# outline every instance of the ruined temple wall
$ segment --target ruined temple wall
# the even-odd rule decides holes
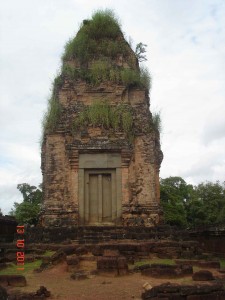
[[[79,213],[78,209],[79,205],[79,154],[83,152],[83,148],[88,154],[94,151],[113,151],[121,154],[122,159],[121,172],[121,183],[122,221],[125,225],[131,224],[136,217],[141,217],[146,225],[152,225],[152,220],[148,220],[151,215],[154,219],[158,212],[159,190],[158,176],[160,163],[159,155],[160,149],[159,138],[154,130],[150,130],[151,114],[149,110],[149,99],[146,91],[137,89],[127,89],[123,86],[102,84],[96,89],[88,87],[85,83],[81,82],[74,85],[70,82],[66,82],[59,92],[59,100],[63,109],[63,113],[58,126],[57,132],[46,135],[42,151],[42,168],[43,172],[45,213],[43,219],[47,221],[66,224],[78,224]],[[85,106],[90,105],[97,100],[105,100],[111,105],[116,105],[120,103],[125,103],[131,106],[134,112],[134,131],[135,137],[133,143],[129,144],[127,138],[123,132],[111,132],[103,128],[87,127],[84,135],[79,132],[73,135],[71,133],[71,126],[74,119]],[[102,141],[107,142],[104,149]]]
[[[71,215],[69,219],[73,222],[76,218],[78,203],[78,176],[77,172],[72,170],[70,165],[69,158],[66,152],[65,141],[64,135],[60,134],[54,134],[46,136],[45,149],[46,154],[43,163],[44,167],[42,168],[43,172],[43,180],[44,202],[45,218],[44,222],[48,221],[50,223],[57,223],[58,216],[61,215],[60,219],[68,219],[68,214]]]

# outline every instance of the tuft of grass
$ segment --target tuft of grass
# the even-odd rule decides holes
[[[109,79],[109,75],[110,65],[108,61],[106,60],[98,60],[94,62],[91,67],[90,74],[91,83],[94,85],[96,85],[102,82],[102,81],[106,81]]]
[[[132,137],[133,120],[131,108],[125,105],[110,106],[107,102],[103,101],[95,101],[92,105],[85,107],[83,111],[76,118],[73,123],[73,132],[74,134],[81,128],[85,126],[101,127],[106,129],[121,130],[125,133],[127,137]]]
[[[123,69],[121,72],[121,80],[123,84],[127,86],[138,85],[140,83],[140,79],[138,71],[130,69]]]
[[[128,87],[131,86],[136,86],[142,88],[149,89],[151,86],[151,80],[150,75],[146,69],[141,69],[141,71],[135,70],[128,68],[120,68],[116,66],[111,64],[109,60],[103,58],[93,62],[90,69],[83,68],[79,69],[73,68],[67,64],[64,64],[62,68],[62,76],[66,76],[69,80],[75,81],[79,79],[86,81],[94,86],[98,85],[102,82],[109,81],[118,84],[122,84]]]
[[[49,250],[47,251],[42,255],[47,257],[50,256],[51,256],[56,252],[54,251]]]
[[[95,12],[90,20],[84,20],[75,38],[68,41],[65,47],[65,51],[62,58],[64,61],[72,59],[76,57],[82,62],[84,62],[98,55],[109,55],[114,56],[122,52],[120,51],[126,52],[124,42],[122,44],[119,40],[122,34],[119,21],[112,10],[107,9],[105,10],[99,10]]]
[[[161,118],[161,116],[160,112],[156,112],[152,114],[152,122],[153,128],[159,132],[160,134],[162,130]]]
[[[152,89],[151,88],[151,77],[149,72],[147,68],[143,67],[141,67],[140,70],[140,81],[139,83],[140,85],[148,90]]]
[[[48,102],[48,106],[47,111],[44,115],[42,123],[43,131],[47,131],[46,130],[50,132],[54,131],[56,129],[57,123],[60,117],[61,113],[61,106],[58,99],[52,96],[49,100]]]
[[[115,15],[113,11],[114,10],[107,9],[103,10],[98,10],[93,13],[91,22],[87,24],[90,26],[88,29],[89,36],[96,39],[100,39],[105,37],[112,38],[112,39],[118,37],[118,36],[121,32],[120,27],[120,23],[118,19]]]
[[[36,260],[33,262],[25,262],[24,266],[24,270],[17,270],[17,265],[13,264],[12,264],[8,267],[5,269],[0,271],[0,275],[25,275],[33,271],[34,269],[39,268],[42,262],[42,260]]]
[[[140,261],[138,261],[134,263],[134,266],[141,266],[145,264],[161,264],[170,265],[174,265],[176,264],[174,260],[172,259],[163,259],[155,258],[153,259],[146,260]]]

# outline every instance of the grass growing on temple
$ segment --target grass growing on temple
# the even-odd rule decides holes
[[[97,55],[111,56],[115,57],[119,53],[123,52],[124,55],[126,52],[126,48],[123,41],[119,41],[122,34],[119,21],[112,10],[105,9],[107,10],[99,10],[95,12],[90,20],[84,20],[75,38],[69,40],[65,47],[65,51],[62,57],[63,61],[72,59],[76,57],[82,62],[84,62],[92,58]]]
[[[52,89],[52,94],[49,99],[47,111],[44,115],[42,123],[43,132],[41,139],[42,144],[45,131],[52,132],[56,129],[57,123],[61,116],[62,108],[59,101],[59,91],[65,81],[72,81],[72,83],[81,80],[92,86],[97,86],[104,82],[115,84],[123,85],[127,88],[132,87],[136,87],[148,90],[151,88],[151,77],[147,69],[138,66],[139,54],[132,51],[122,32],[119,20],[112,10],[107,9],[94,12],[90,20],[84,20],[75,37],[69,40],[65,47],[64,53],[62,57],[62,66],[60,71],[53,82]],[[125,58],[128,64],[126,67],[117,65],[116,60],[120,55]],[[70,63],[75,58],[79,63],[79,67],[72,67]]]
[[[80,128],[88,126],[107,128],[106,129],[112,128],[114,131],[121,130],[126,133],[127,137],[131,136],[132,134],[133,121],[132,112],[129,106],[122,104],[115,106],[111,106],[105,101],[96,101],[91,105],[84,108],[84,109],[74,121],[73,126],[73,133],[75,134]]]

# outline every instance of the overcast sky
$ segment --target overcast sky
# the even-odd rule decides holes
[[[16,188],[17,184],[26,182],[37,186],[42,180],[40,168],[40,152],[41,120],[47,105],[47,100],[50,94],[51,83],[60,68],[60,60],[66,41],[75,35],[83,19],[89,18],[94,10],[101,8],[112,8],[121,21],[123,31],[127,38],[132,37],[134,45],[140,42],[147,44],[147,66],[152,74],[151,111],[161,110],[163,129],[161,136],[161,142],[164,158],[161,168],[161,177],[182,176],[188,183],[197,184],[203,181],[225,181],[225,36],[225,1],[221,0],[113,0],[19,0],[1,1],[0,10],[0,129],[0,208],[7,214],[15,201],[21,202],[21,195]]]

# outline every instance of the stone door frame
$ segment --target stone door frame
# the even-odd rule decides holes
[[[112,222],[106,223],[101,222],[101,204],[99,204],[99,222],[95,224],[89,224],[90,225],[95,225],[99,226],[108,225],[116,225],[121,220],[122,208],[122,183],[121,160],[121,153],[85,153],[83,154],[79,154],[79,160],[78,183],[79,207],[79,218],[80,224],[88,225],[89,212],[88,201],[89,200],[84,198],[88,196],[87,187],[87,178],[88,174],[111,174],[113,182],[112,183],[116,190],[112,191],[114,199],[112,206]]]

